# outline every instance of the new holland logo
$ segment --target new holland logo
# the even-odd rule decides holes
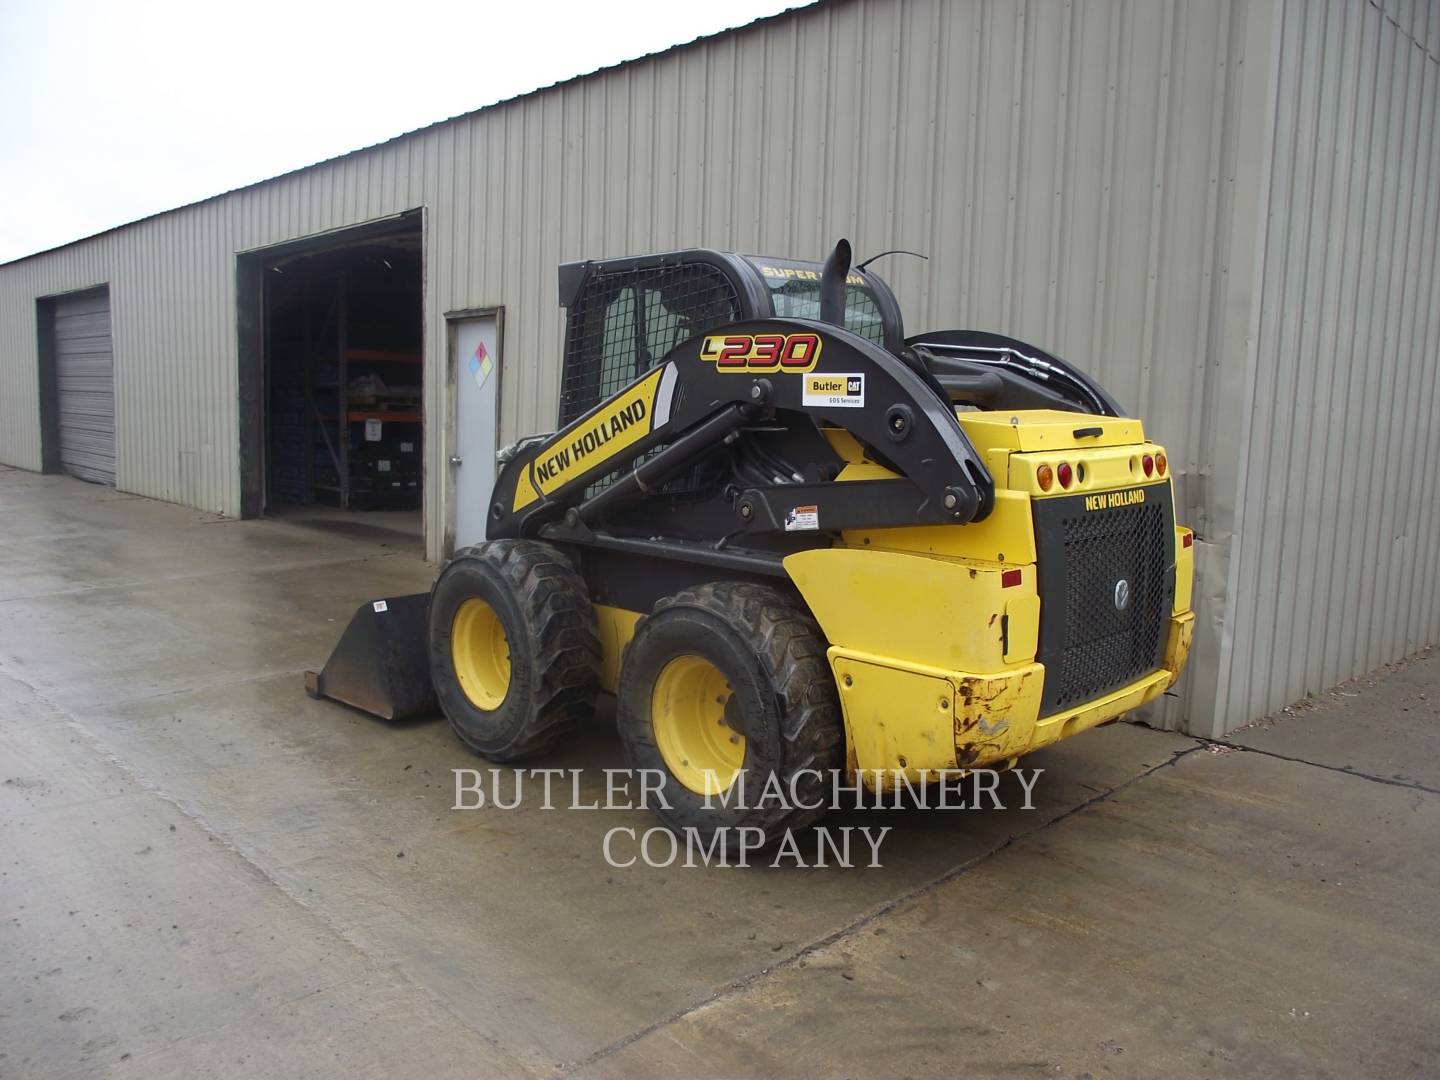
[[[512,510],[516,511],[584,475],[591,470],[612,459],[650,433],[656,425],[668,419],[668,397],[657,406],[657,392],[667,372],[673,372],[673,365],[661,364],[641,381],[551,438],[536,455],[531,466],[524,469],[517,480]]]
[[[1100,510],[1120,508],[1131,505],[1144,503],[1146,499],[1145,488],[1136,488],[1127,490],[1106,492],[1085,496],[1084,506],[1087,512]]]

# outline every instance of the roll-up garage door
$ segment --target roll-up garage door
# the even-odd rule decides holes
[[[58,299],[54,306],[54,340],[60,462],[64,471],[83,480],[115,485],[115,439],[111,318],[108,291],[100,291],[77,297]]]

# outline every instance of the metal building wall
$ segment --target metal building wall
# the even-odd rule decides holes
[[[1440,449],[1440,109],[1440,3],[1431,0],[1285,0],[1279,44],[1271,179],[1249,427],[1240,476],[1241,536],[1228,585],[1234,612],[1222,656],[1216,730],[1222,731],[1440,640],[1440,505],[1431,471]]]
[[[1198,527],[1200,628],[1187,688],[1192,712],[1209,717],[1214,700],[1238,460],[1232,429],[1246,390],[1243,361],[1253,297],[1273,0],[834,0],[487,109],[318,166],[0,268],[0,460],[35,469],[41,457],[36,413],[34,297],[109,281],[114,308],[120,488],[234,515],[239,507],[236,417],[235,253],[423,206],[426,214],[427,432],[443,430],[444,311],[493,305],[506,307],[501,440],[554,425],[561,339],[554,270],[559,261],[697,244],[819,256],[842,234],[863,254],[903,246],[930,254],[928,263],[900,256],[880,264],[900,295],[912,330],[965,325],[1009,330],[1091,369],[1170,446],[1182,518]],[[445,448],[426,439],[430,555],[440,554]]]

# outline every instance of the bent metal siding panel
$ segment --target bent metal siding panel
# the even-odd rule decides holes
[[[1223,656],[1218,727],[1229,728],[1440,640],[1440,513],[1428,473],[1440,447],[1440,4],[1325,0],[1286,0],[1283,15],[1272,179],[1251,423],[1241,476],[1242,538],[1231,576],[1233,637]]]
[[[443,530],[444,311],[498,305],[506,307],[501,442],[555,425],[561,337],[554,268],[562,260],[698,245],[820,256],[843,235],[864,255],[902,246],[930,257],[890,256],[877,266],[894,282],[912,331],[965,325],[1013,331],[1093,371],[1171,447],[1181,517],[1199,527],[1202,613],[1190,686],[1208,709],[1220,634],[1234,473],[1219,418],[1235,397],[1254,257],[1255,69],[1268,58],[1269,0],[1075,0],[835,0],[532,95],[0,269],[0,384],[5,391],[0,460],[35,468],[34,297],[109,281],[114,306],[119,487],[231,515],[239,511],[236,408],[235,253],[423,206],[426,252],[427,508],[431,557],[438,556]]]

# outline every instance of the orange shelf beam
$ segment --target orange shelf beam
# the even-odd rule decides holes
[[[382,421],[401,422],[422,422],[422,413],[418,410],[404,411],[354,410],[349,410],[347,415],[350,422],[355,422],[373,419]]]
[[[346,351],[346,360],[361,362],[409,364],[423,364],[423,357],[419,354],[367,349],[350,349]]]

